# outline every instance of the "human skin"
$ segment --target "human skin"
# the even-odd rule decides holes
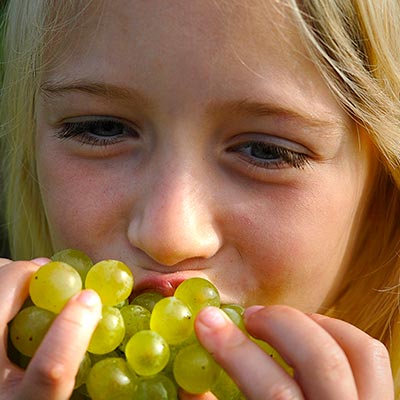
[[[264,306],[248,309],[245,317],[248,331],[274,345],[297,371],[293,380],[213,308],[200,313],[196,327],[200,340],[231,375],[249,399],[272,399],[279,394],[301,399],[361,399],[390,398],[392,389],[388,357],[382,345],[348,324],[314,314],[328,309],[348,266],[353,244],[376,168],[375,155],[367,137],[342,110],[309,57],[286,7],[273,1],[239,2],[228,3],[209,1],[118,1],[89,9],[90,16],[51,50],[57,55],[43,75],[41,94],[37,106],[37,132],[36,151],[38,178],[55,251],[67,247],[83,249],[95,261],[110,257],[124,261],[131,269],[140,291],[154,287],[169,295],[178,282],[195,275],[211,280],[221,292],[222,301]],[[193,396],[182,393],[181,399],[210,399],[213,395]],[[66,128],[75,129],[75,136],[67,138]]]

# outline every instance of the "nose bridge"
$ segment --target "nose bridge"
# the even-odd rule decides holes
[[[157,167],[148,172],[152,183],[147,189],[145,194],[140,200],[140,206],[136,209],[129,228],[129,237],[132,244],[148,254],[151,258],[164,265],[174,265],[184,260],[196,258],[209,258],[218,250],[220,243],[220,238],[214,223],[214,213],[212,201],[207,194],[205,188],[205,176],[196,160],[191,158],[187,154],[177,161],[173,156],[163,162],[157,162]]]

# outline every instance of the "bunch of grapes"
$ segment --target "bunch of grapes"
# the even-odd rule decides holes
[[[102,316],[94,332],[75,380],[75,388],[71,399],[90,398],[94,400],[127,399],[148,400],[152,399],[165,400],[178,399],[178,388],[194,394],[212,391],[218,399],[244,399],[235,384],[198,341],[194,332],[194,321],[198,311],[207,306],[219,307],[245,332],[242,316],[244,308],[236,304],[221,305],[218,291],[213,284],[203,278],[192,278],[180,283],[173,296],[163,297],[159,292],[145,292],[128,301],[134,285],[132,273],[124,263],[114,260],[104,260],[94,265],[87,255],[78,250],[66,249],[55,254],[50,262],[40,268],[31,278],[29,290],[30,297],[10,324],[9,337],[11,346],[18,355],[12,359],[21,366],[26,367],[43,339],[53,320],[69,299],[83,288],[92,289],[98,293],[102,302]],[[276,351],[266,344],[258,343],[285,368],[287,367]]]

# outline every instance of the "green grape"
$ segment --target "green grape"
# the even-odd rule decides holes
[[[209,353],[199,344],[194,344],[184,348],[176,355],[173,370],[175,379],[179,386],[189,393],[196,394],[207,392],[214,386],[218,379],[221,372],[221,369]]]
[[[144,330],[150,329],[150,311],[143,307],[139,305],[132,304],[123,307],[120,311],[122,316],[124,320],[125,330],[125,335],[120,348],[123,352],[124,351],[126,344],[133,335],[139,331]]]
[[[238,304],[234,303],[230,303],[221,305],[221,306],[222,309],[227,308],[235,310],[240,316],[243,316],[245,309],[244,307]]]
[[[94,265],[87,274],[85,282],[85,287],[95,290],[99,295],[103,304],[103,305],[112,306],[119,304],[129,297],[133,287],[134,280],[130,269],[122,262],[114,260],[104,260]]]
[[[47,310],[41,309],[35,306],[31,306],[21,310],[16,316],[11,323],[10,330],[10,336],[12,343],[17,350],[22,354],[29,357],[33,356],[43,339],[55,317],[55,314]]]
[[[111,351],[111,352],[103,354],[99,354],[89,353],[89,358],[90,356],[92,366],[98,362],[106,358],[122,358],[124,357],[123,353],[122,353],[117,350],[116,350]]]
[[[77,270],[81,277],[82,282],[85,282],[86,276],[89,270],[93,265],[92,260],[83,252],[79,250],[73,249],[64,249],[54,254],[51,258],[52,261],[60,261],[68,264]]]
[[[193,321],[192,314],[188,306],[180,300],[173,296],[162,299],[155,305],[150,320],[150,328],[164,337],[168,344],[176,344],[185,340],[193,333]]]
[[[237,326],[244,332],[246,332],[246,330],[243,319],[242,315],[236,310],[238,309],[229,305],[224,305],[220,307],[228,316],[236,326]]]
[[[129,365],[138,375],[145,376],[149,376],[157,374],[165,367],[168,362],[170,352],[169,351],[169,347],[163,337],[156,332],[149,330],[144,330],[133,335],[126,345],[125,350],[126,359]]]
[[[194,344],[199,344],[199,342],[194,332],[193,332],[191,336],[187,339],[186,340],[175,345],[171,345],[169,346],[170,350],[170,355],[169,360],[166,366],[163,370],[163,373],[167,375],[169,377],[173,379],[174,379],[173,370],[173,366],[175,359],[176,355],[180,352],[179,351],[188,346]]]
[[[132,300],[131,304],[135,304],[140,305],[145,308],[152,312],[153,309],[155,304],[164,297],[161,293],[153,291],[148,291],[150,292],[144,292],[137,296]]]
[[[107,306],[103,306],[102,311],[102,316],[91,338],[88,349],[89,353],[100,354],[108,353],[116,349],[122,341],[125,334],[125,328],[123,319],[120,310],[114,307]]]
[[[219,400],[236,400],[245,399],[237,386],[227,373],[223,370],[222,370],[219,377],[214,385],[212,386],[211,391],[217,398]]]
[[[90,357],[88,353],[85,353],[84,357],[81,362],[79,367],[78,372],[75,378],[75,383],[74,388],[77,388],[85,383],[89,372],[91,368],[92,364]]]
[[[292,368],[288,365],[277,351],[271,346],[267,343],[261,340],[250,337],[265,353],[271,356],[289,375],[293,376],[294,372]]]
[[[121,400],[134,399],[134,394],[137,383],[137,377],[129,368],[125,360],[121,358],[107,358],[100,361],[93,366],[89,373],[86,384],[87,390],[92,400]]]
[[[74,268],[67,264],[62,262],[54,261],[46,264],[38,269],[31,279],[29,289],[30,296],[34,304],[39,307],[56,313],[59,313],[70,298],[82,289],[82,282],[79,274]]]
[[[177,288],[174,294],[175,297],[181,300],[188,305],[191,310],[194,317],[196,316],[199,311],[203,308],[207,306],[211,306],[220,307],[220,298],[219,293],[215,286],[210,282],[205,279],[195,277],[197,278],[191,278],[181,283]]]
[[[170,379],[161,373],[150,377],[140,377],[137,385],[134,400],[178,400],[177,388],[174,382]]]

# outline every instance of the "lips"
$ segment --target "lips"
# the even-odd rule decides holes
[[[135,280],[135,286],[129,298],[130,302],[131,301],[140,294],[146,292],[155,291],[161,293],[165,297],[173,295],[177,287],[185,280],[191,278],[200,276],[199,271],[185,271],[183,272],[177,272],[168,274],[152,273],[143,274],[143,277],[138,276]],[[206,279],[208,277],[202,276]]]

